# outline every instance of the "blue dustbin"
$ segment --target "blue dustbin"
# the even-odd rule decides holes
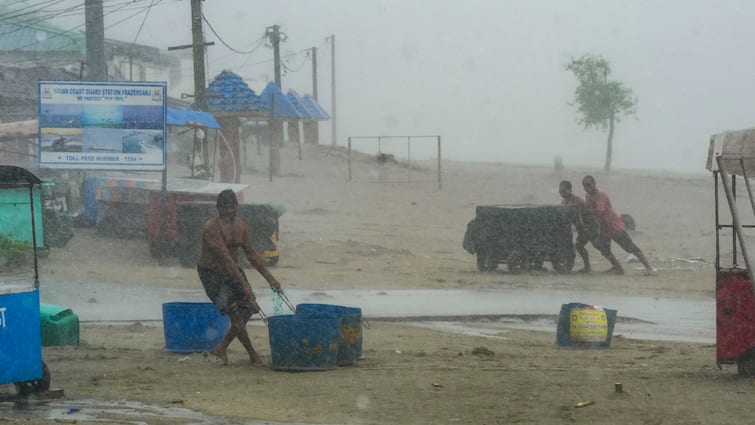
[[[230,327],[230,321],[228,317],[221,314],[217,308],[210,302],[170,302],[163,304],[163,323],[166,346],[166,351],[183,353],[198,352],[208,352],[218,345]]]
[[[338,358],[338,366],[344,366],[355,365],[357,360],[362,359],[362,313],[360,308],[326,304],[315,304],[303,303],[296,306],[296,314],[306,316],[335,316],[341,318],[340,329],[340,336]]]
[[[340,333],[340,319],[336,317],[323,317],[292,315],[280,315],[268,317],[268,324],[269,342],[272,360],[272,370],[295,371],[317,371],[335,369],[337,365]]]

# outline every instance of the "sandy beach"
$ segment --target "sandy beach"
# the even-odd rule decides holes
[[[286,288],[327,293],[334,290],[455,289],[490,291],[524,287],[536,297],[550,290],[589,291],[618,297],[633,295],[713,301],[715,248],[712,177],[703,171],[694,175],[616,170],[607,175],[596,169],[532,167],[497,163],[463,163],[443,160],[441,189],[433,160],[410,164],[377,161],[373,155],[354,155],[350,182],[345,148],[304,145],[301,160],[295,145],[287,145],[282,152],[282,175],[269,182],[265,156],[251,155],[243,176],[245,202],[283,205],[286,211],[280,219],[280,263],[271,269]],[[554,333],[506,329],[491,337],[473,336],[378,320],[364,334],[364,358],[358,365],[325,372],[290,373],[250,367],[237,341],[230,348],[231,366],[225,367],[198,353],[184,356],[166,352],[161,327],[139,324],[82,323],[80,347],[46,347],[43,354],[53,376],[53,386],[65,389],[64,403],[86,400],[114,400],[185,409],[223,418],[223,423],[257,423],[250,420],[292,423],[355,424],[467,424],[542,423],[725,424],[745,422],[753,387],[750,380],[738,377],[734,366],[717,369],[713,344],[632,340],[617,334],[609,350],[558,349]],[[630,234],[659,272],[646,277],[639,263],[627,262],[623,276],[601,274],[609,265],[591,245],[589,249],[595,274],[557,274],[545,263],[546,270],[522,274],[510,274],[503,263],[495,272],[479,272],[474,257],[463,249],[461,240],[478,204],[559,204],[558,183],[565,178],[573,181],[576,194],[583,195],[579,182],[585,174],[594,174],[598,188],[608,193],[617,211],[633,215],[638,228]],[[176,258],[152,259],[144,237],[114,239],[100,235],[93,229],[81,229],[66,247],[53,250],[40,264],[42,285],[54,285],[56,279],[96,285],[103,282],[147,288],[201,288],[195,270],[182,267]],[[268,361],[270,354],[266,328],[256,321],[248,326],[256,347]],[[185,418],[135,416],[149,423],[197,423]],[[263,279],[249,271],[255,291],[267,291]],[[101,423],[72,414],[56,420]],[[53,423],[56,419],[26,418],[24,423]],[[15,421],[18,415],[5,409],[0,416]],[[623,263],[628,256],[615,246],[616,255]],[[113,420],[135,420],[121,415]]]

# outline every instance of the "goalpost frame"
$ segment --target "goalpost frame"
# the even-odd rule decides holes
[[[441,164],[442,152],[441,135],[410,135],[408,136],[352,136],[348,137],[348,153],[347,157],[348,167],[348,181],[352,181],[352,160],[351,156],[352,148],[352,140],[362,139],[365,140],[373,140],[377,141],[378,147],[378,154],[381,154],[381,145],[383,139],[406,139],[407,145],[407,160],[410,165],[411,161],[411,143],[412,139],[421,139],[435,138],[437,145],[437,173],[438,189],[442,191],[442,173]]]

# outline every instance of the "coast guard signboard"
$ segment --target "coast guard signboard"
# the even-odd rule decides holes
[[[40,81],[39,86],[39,165],[46,168],[154,170],[164,170],[166,162],[166,83],[158,82],[66,82]]]

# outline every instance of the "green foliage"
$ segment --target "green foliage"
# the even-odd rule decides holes
[[[33,247],[31,243],[14,240],[7,236],[0,234],[0,269],[9,269],[26,264],[32,256]]]
[[[613,81],[609,79],[611,68],[609,63],[600,55],[587,54],[573,60],[565,68],[572,72],[579,82],[572,105],[576,105],[580,114],[577,122],[585,128],[599,128],[604,130],[614,123],[619,121],[622,116],[636,116],[637,98],[633,96],[632,90],[617,81]]]

